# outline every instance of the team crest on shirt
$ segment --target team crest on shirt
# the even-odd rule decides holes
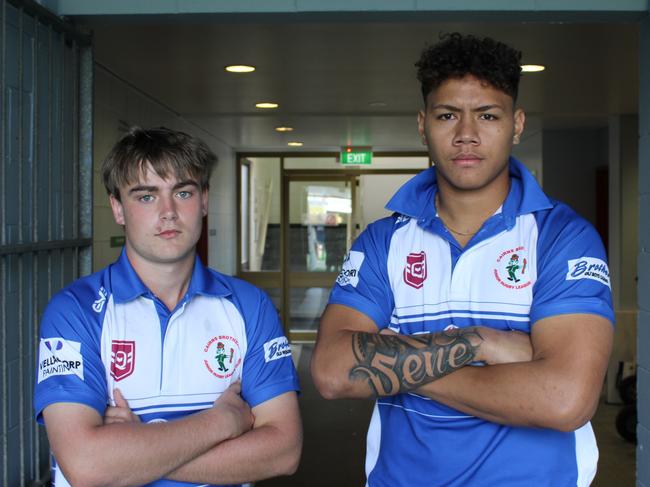
[[[110,373],[116,382],[124,379],[133,374],[135,366],[135,341],[117,340],[113,340],[111,343],[111,360]]]
[[[426,255],[424,251],[408,254],[406,258],[406,264],[403,273],[404,282],[408,285],[416,289],[420,289],[423,285],[427,277],[427,270]]]
[[[231,377],[241,364],[241,354],[238,340],[234,337],[226,335],[220,335],[212,338],[208,341],[203,350],[204,354],[204,363],[208,371],[217,378],[224,379]]]
[[[528,258],[528,254],[524,246],[519,246],[515,248],[506,250],[500,253],[496,261],[496,265],[493,272],[496,279],[500,284],[509,289],[520,289],[525,288],[531,285],[530,272]]]

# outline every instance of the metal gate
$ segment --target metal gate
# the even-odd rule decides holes
[[[0,208],[0,484],[6,486],[39,485],[48,475],[48,445],[44,430],[33,421],[32,394],[37,357],[38,321],[51,295],[79,276],[90,272],[92,163],[91,158],[92,54],[89,37],[78,33],[33,1],[0,0]]]

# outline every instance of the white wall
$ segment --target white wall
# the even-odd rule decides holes
[[[203,139],[218,157],[219,161],[211,178],[210,199],[208,219],[209,234],[208,241],[208,265],[226,273],[234,273],[236,249],[236,183],[234,153],[232,148],[194,124],[190,123],[168,108],[125,82],[100,65],[96,65],[95,71],[93,164],[94,168],[93,193],[93,271],[98,270],[114,261],[119,255],[121,248],[110,248],[110,236],[123,235],[122,229],[114,222],[99,170],[101,162],[121,135],[121,130],[131,125],[139,125],[144,127],[163,126],[183,131]]]

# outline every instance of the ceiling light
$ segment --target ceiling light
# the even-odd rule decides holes
[[[278,132],[290,132],[294,130],[293,127],[284,126],[280,126],[275,128],[275,130]]]
[[[368,105],[371,107],[386,107],[387,105],[387,103],[382,101],[373,101],[368,103]]]
[[[249,73],[255,71],[256,68],[254,66],[246,65],[230,65],[225,67],[225,70],[232,73]]]
[[[269,102],[261,102],[254,105],[258,108],[267,109],[271,109],[278,108],[279,105],[277,103]]]
[[[530,73],[535,72],[540,72],[545,70],[546,69],[544,65],[528,64],[526,64],[521,66],[522,72],[526,72]]]
[[[298,141],[291,141],[293,142],[288,142],[287,145],[293,147],[299,147],[303,146],[303,143]]]

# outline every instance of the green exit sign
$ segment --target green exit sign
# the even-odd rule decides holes
[[[342,165],[370,165],[372,161],[372,151],[370,147],[343,147],[341,151],[341,155],[340,159]]]

